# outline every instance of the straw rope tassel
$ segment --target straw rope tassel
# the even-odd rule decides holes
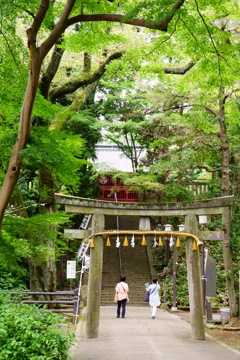
[[[161,236],[159,236],[159,241],[158,246],[163,246],[163,244]]]
[[[154,234],[154,236],[153,247],[156,247],[157,245],[156,234]]]
[[[90,243],[89,247],[92,248],[94,248],[94,238],[92,238],[90,242]]]
[[[141,245],[146,245],[146,239],[144,234],[142,240]]]
[[[134,235],[133,233],[131,241],[131,246],[134,247],[135,246],[135,242]]]
[[[117,234],[116,243],[116,247],[119,248],[120,246],[119,234],[118,236]]]
[[[106,242],[106,246],[111,246],[110,239],[109,235]]]
[[[196,243],[195,239],[193,245],[192,250],[197,250],[198,249],[197,245],[197,241]]]
[[[123,241],[123,246],[128,246],[128,240],[126,235],[125,234],[124,243]]]
[[[180,239],[178,235],[176,242],[176,247],[180,247],[181,246],[180,241]]]

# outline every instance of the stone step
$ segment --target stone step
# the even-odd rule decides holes
[[[137,290],[131,290],[130,288],[129,295],[136,297],[141,297],[139,298],[143,297],[145,291],[139,290],[141,289]],[[115,289],[112,290],[114,291],[108,291],[110,292],[104,291],[102,291],[101,294],[102,298],[105,297],[110,297],[114,296],[115,292]]]
[[[143,299],[145,288],[144,284],[151,279],[146,247],[141,245],[140,246],[141,238],[136,241],[136,246],[133,248],[129,246],[120,248],[122,272],[126,277],[126,281],[129,286],[129,295],[130,301],[127,305],[140,306],[148,305],[148,302],[144,302]],[[104,305],[114,305],[114,300],[115,287],[119,280],[120,271],[119,258],[119,249],[114,246],[114,242],[112,242],[112,247],[104,247],[104,255],[103,266],[102,281],[101,304]],[[127,238],[130,242],[130,237]]]
[[[147,279],[148,281],[148,277],[146,276],[142,276],[138,274],[130,274],[127,272],[126,271],[126,276],[128,284],[130,282],[137,282],[139,283],[144,282],[145,285],[146,281]],[[119,277],[117,274],[117,279],[115,275],[113,277],[113,274],[105,274],[102,276],[103,280],[109,280],[104,282],[105,284],[109,284],[116,283],[116,279],[117,281]],[[111,280],[110,278],[111,275]],[[125,275],[125,272],[124,273]]]

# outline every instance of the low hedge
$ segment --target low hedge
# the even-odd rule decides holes
[[[64,333],[61,327],[61,323],[65,322],[64,316],[46,310],[36,305],[27,305],[19,302],[15,303],[11,303],[8,295],[0,294],[0,360],[4,360],[8,359],[15,360],[68,360],[68,350],[72,343],[73,339],[73,335]]]

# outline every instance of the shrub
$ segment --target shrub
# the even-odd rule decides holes
[[[64,323],[65,319],[62,315],[56,314],[35,305],[28,305],[21,303],[11,303],[7,295],[1,295],[0,300],[0,360],[4,360],[8,359],[15,360],[66,360],[68,356],[68,350],[73,339],[73,335],[65,334],[61,331],[61,327],[60,323]]]

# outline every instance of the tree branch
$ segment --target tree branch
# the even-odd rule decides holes
[[[200,169],[204,169],[208,172],[209,172],[213,173],[217,171],[221,171],[221,168],[211,169],[210,170],[207,166],[201,165],[197,165],[192,168],[194,169],[199,168]]]
[[[181,68],[171,68],[169,67],[163,68],[164,73],[169,74],[183,75],[192,68],[195,64],[195,63],[196,62],[190,61],[187,65]]]
[[[204,142],[202,142],[203,145],[214,148],[217,146],[219,146],[219,144],[213,144],[215,143],[211,144]]]
[[[218,118],[220,117],[218,116],[220,116],[218,112],[212,109],[210,106],[206,105],[205,108],[207,111]]]
[[[220,54],[214,41],[213,37],[205,20],[203,15],[201,14],[197,0],[195,0],[196,8],[199,15],[202,20],[203,23],[206,28],[207,31],[211,42],[215,51],[217,55],[218,63],[218,72],[221,79],[222,80],[221,68],[220,64],[220,60],[223,59],[222,55]]]
[[[192,107],[191,106],[193,105],[191,104],[184,105],[178,104],[167,108],[162,109],[165,111],[176,110]]]
[[[39,6],[38,11],[35,17],[34,18],[31,28],[27,30],[27,35],[31,34],[31,38],[35,40],[36,40],[36,36],[45,17],[49,7],[49,0],[41,0],[41,2]]]
[[[64,33],[68,19],[76,1],[77,0],[67,0],[65,6],[59,19],[48,38],[41,44],[40,48],[40,52],[39,56],[42,61],[51,48],[57,41],[62,34]],[[49,0],[42,0],[42,2],[46,2],[49,3]]]
[[[113,60],[120,58],[123,54],[125,52],[121,51],[123,52],[116,52],[112,54],[107,58],[105,62],[101,64],[97,70],[92,74],[85,74],[82,76],[76,79],[70,81],[61,86],[57,87],[56,87],[49,92],[49,98],[51,102],[54,102],[54,100],[61,96],[71,93],[75,91],[80,87],[91,84],[100,79],[100,78],[106,70],[106,65],[112,61]]]
[[[44,97],[46,100],[48,97],[49,89],[52,81],[58,69],[64,52],[64,48],[59,47],[62,43],[62,36],[56,43],[52,54],[51,59],[46,70],[43,74],[39,83],[39,88],[40,92]]]
[[[72,103],[69,107],[66,107],[64,111],[57,116],[49,127],[49,130],[56,130],[60,131],[62,128],[73,115],[75,113],[84,105],[91,94],[92,94],[96,87],[98,82],[98,80],[88,85],[82,92],[76,93],[74,99]]]
[[[163,31],[167,31],[168,24],[169,24],[175,14],[181,7],[184,4],[185,0],[180,0],[182,1],[178,1],[172,8],[171,11],[171,15],[166,18],[160,23],[151,23],[149,20],[134,18],[130,20],[125,20],[124,21],[125,17],[124,15],[114,14],[95,14],[87,15],[81,14],[68,19],[66,26],[67,27],[79,22],[89,22],[102,21],[117,22],[132,25],[144,27]]]

